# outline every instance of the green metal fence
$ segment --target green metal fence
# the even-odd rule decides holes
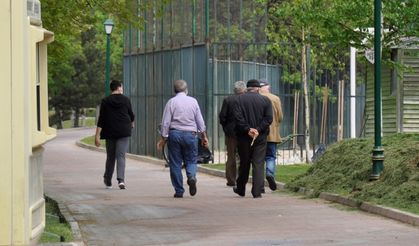
[[[207,49],[205,44],[173,50],[158,51],[151,53],[125,56],[124,65],[125,92],[131,99],[137,120],[131,143],[131,152],[145,155],[158,156],[155,148],[157,139],[157,128],[160,123],[163,109],[168,99],[173,96],[172,82],[180,77],[188,82],[189,94],[198,100],[208,128],[211,144],[215,149],[223,148],[224,140],[221,128],[218,123],[218,115],[223,99],[232,93],[233,83],[238,80],[247,80],[253,78],[266,78],[272,81],[279,81],[280,71],[278,66],[244,61],[228,61],[207,58]],[[278,91],[278,84],[274,83],[274,90]]]
[[[132,26],[125,32],[124,59],[124,75],[125,91],[132,101],[137,120],[130,146],[130,153],[159,157],[162,155],[155,149],[158,138],[157,128],[160,123],[163,109],[168,99],[173,96],[172,82],[177,79],[187,80],[189,87],[189,94],[198,100],[206,122],[213,152],[222,154],[224,150],[224,135],[218,121],[218,115],[223,99],[232,93],[234,81],[265,78],[271,82],[272,92],[281,98],[285,118],[281,126],[281,135],[285,136],[293,132],[294,106],[295,108],[294,92],[301,89],[301,84],[284,83],[283,74],[289,69],[287,64],[268,64],[268,44],[264,31],[266,24],[266,7],[249,0],[184,0],[172,1],[167,5],[162,5],[163,1],[148,1],[136,1],[138,14],[147,21],[144,29],[139,30]],[[345,75],[338,72],[324,71],[320,77],[314,70],[309,75],[311,83],[310,98],[312,104],[310,131],[313,147],[319,143],[319,130],[321,110],[321,99],[315,97],[314,85],[329,85],[333,94],[337,95],[337,84]],[[327,122],[326,144],[336,141],[337,105],[333,100],[329,102],[329,115]],[[296,127],[298,133],[304,132],[304,112],[302,98],[297,114],[298,123]],[[345,124],[349,123],[349,110],[344,111]],[[139,6],[146,3],[153,7],[145,11]],[[348,86],[345,98],[345,109],[349,105]],[[296,147],[292,144],[282,147],[287,150]],[[297,143],[303,147],[304,139],[298,139]],[[347,126],[344,135],[349,136],[349,130]],[[363,109],[358,109],[358,114],[363,115]],[[361,88],[358,93],[363,93]]]

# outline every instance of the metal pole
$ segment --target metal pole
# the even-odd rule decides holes
[[[383,163],[384,161],[384,150],[381,144],[381,135],[382,125],[381,121],[382,115],[382,109],[381,86],[381,0],[374,0],[374,76],[374,106],[375,128],[375,144],[373,150],[372,163],[373,161],[372,173],[370,177],[371,180],[377,180],[380,176],[380,174],[384,167]]]
[[[350,49],[350,106],[351,104],[350,111],[350,137],[352,138],[356,138],[356,86],[356,48],[352,47]]]
[[[196,27],[196,1],[194,0],[192,2],[192,40],[193,44],[195,43]]]
[[[107,34],[107,38],[106,55],[106,63],[105,70],[106,68],[105,75],[105,96],[111,95],[110,94],[110,86],[109,88],[110,82],[110,34]]]
[[[209,0],[206,0],[205,3],[205,40],[209,39],[208,38],[209,32]]]

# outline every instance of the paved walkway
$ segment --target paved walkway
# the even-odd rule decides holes
[[[198,173],[198,191],[196,197],[190,197],[186,192],[183,199],[174,199],[168,169],[163,166],[127,159],[126,178],[127,190],[105,189],[102,180],[105,158],[106,154],[77,147],[75,141],[85,136],[95,134],[93,129],[60,130],[56,139],[45,145],[44,162],[44,186],[47,195],[62,202],[79,224],[84,242],[89,245],[224,245],[354,245],[419,245],[419,229],[405,224],[316,199],[303,199],[293,195],[277,192],[264,194],[263,199],[253,199],[248,186],[246,197],[242,198],[233,193],[231,188],[225,187],[225,179]]]

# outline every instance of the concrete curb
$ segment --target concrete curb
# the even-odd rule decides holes
[[[408,212],[401,211],[396,209],[385,207],[380,205],[376,205],[365,202],[362,202],[362,203],[359,208],[364,211],[376,214],[399,221],[405,223],[415,226],[419,226],[419,216]]]
[[[321,194],[320,192],[319,198],[333,202],[342,204],[350,207],[359,208],[362,202],[354,199],[346,198],[336,194],[326,193],[328,192],[322,192]]]
[[[74,237],[72,242],[52,243],[39,244],[37,245],[48,246],[85,246],[84,242],[83,241],[80,229],[78,223],[71,214],[68,209],[67,206],[65,206],[63,202],[59,201],[54,198],[54,200],[57,204],[60,212],[61,214],[69,224],[71,228],[73,236]],[[47,194],[45,195],[49,197],[52,197]]]
[[[375,214],[395,220],[408,224],[415,226],[419,226],[419,216],[412,213],[406,212],[396,209],[383,206],[360,201],[350,198],[345,197],[335,194],[325,192],[321,192],[319,197],[322,199],[352,207],[359,209],[363,211]]]
[[[341,195],[324,192],[320,192],[319,198],[329,201],[356,208],[366,212],[372,213],[408,224],[415,226],[419,226],[419,215],[414,214],[395,209],[360,201],[342,196]],[[137,160],[160,165],[164,165],[166,161],[159,159],[155,158],[146,156],[142,156],[131,154],[127,154],[127,157]],[[204,173],[220,177],[225,177],[225,172],[220,170],[211,169],[201,165],[198,166],[198,171]],[[81,147],[97,151],[105,152],[105,149],[85,144],[77,140],[76,144]],[[307,196],[314,194],[315,190],[308,189],[301,187],[297,192]],[[286,190],[286,184],[280,182],[276,182],[279,189]],[[252,182],[252,178],[249,176],[249,182]],[[267,186],[266,180],[264,185]],[[210,164],[203,164],[206,165],[212,165]]]
[[[106,149],[102,147],[98,147],[91,145],[86,144],[79,141],[77,141],[76,144],[77,146],[91,150],[102,152],[104,152],[105,154],[106,150]]]
[[[129,153],[125,154],[128,158],[149,163],[160,165],[164,165],[165,163],[165,161],[157,158],[146,156],[142,156]],[[76,144],[77,146],[91,150],[95,151],[104,152],[105,154],[106,150],[106,149],[102,147],[98,147],[86,144],[79,141],[77,141]]]
[[[80,229],[78,223],[71,214],[68,209],[67,206],[64,205],[64,203],[60,202],[57,201],[58,205],[59,208],[61,213],[69,224],[73,233],[74,240],[71,245],[78,245],[83,246],[85,245],[82,239],[82,237]]]

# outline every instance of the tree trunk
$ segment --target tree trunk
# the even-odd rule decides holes
[[[79,127],[79,121],[80,113],[80,109],[78,108],[76,108],[74,114],[74,126],[75,128]]]
[[[57,108],[55,108],[56,122],[55,122],[57,129],[63,129],[62,120],[62,110],[60,110]]]
[[[307,67],[307,58],[306,53],[307,47],[305,43],[304,44],[305,38],[305,34],[304,29],[303,27],[302,34],[302,42],[303,44],[301,53],[302,57],[302,78],[304,94],[305,110],[305,137],[306,159],[306,163],[310,163],[311,162],[309,157],[310,149],[310,134],[309,130],[310,124],[310,112],[309,105],[308,88]]]

